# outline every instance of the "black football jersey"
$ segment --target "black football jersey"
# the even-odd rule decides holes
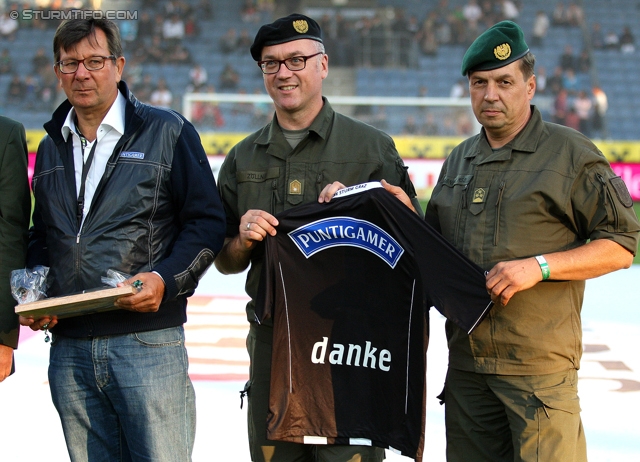
[[[490,306],[483,271],[451,245],[437,232],[377,183],[367,183],[342,190],[327,204],[310,203],[288,210],[278,216],[277,236],[268,236],[265,242],[265,262],[255,313],[260,321],[271,316],[274,324],[268,438],[310,444],[361,444],[383,447],[418,460],[422,457],[425,420],[426,352],[428,341],[428,307],[432,306],[468,332],[483,318]]]

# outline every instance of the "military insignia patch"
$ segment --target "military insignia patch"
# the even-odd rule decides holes
[[[494,48],[494,54],[497,59],[502,61],[507,59],[510,57],[511,53],[511,48],[509,44],[508,43],[504,43]]]
[[[290,182],[289,187],[289,194],[294,195],[301,195],[302,193],[302,183],[298,180],[294,180]]]
[[[483,203],[485,199],[486,191],[484,188],[476,188],[474,192],[472,202],[475,203]]]
[[[296,32],[303,34],[307,32],[310,29],[306,20],[296,20],[294,21],[293,22],[293,26]]]
[[[618,176],[610,179],[610,182],[616,193],[616,195],[621,204],[627,208],[633,207],[633,201],[626,185],[626,184],[622,178]]]

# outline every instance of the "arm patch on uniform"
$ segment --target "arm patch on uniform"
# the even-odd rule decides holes
[[[633,201],[627,187],[625,183],[619,175],[609,180],[616,193],[617,197],[621,204],[628,208],[633,207]]]

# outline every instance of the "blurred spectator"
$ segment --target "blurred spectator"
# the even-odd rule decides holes
[[[254,0],[245,0],[241,10],[241,20],[246,23],[256,23],[260,21],[260,15],[254,3]]]
[[[484,27],[481,30],[479,22],[475,21],[469,21],[466,25],[464,32],[464,43],[469,45],[484,31]]]
[[[383,67],[386,63],[386,33],[384,24],[380,15],[376,13],[371,22],[370,36],[371,56],[371,64],[375,67]]]
[[[416,121],[414,116],[410,115],[406,117],[404,124],[402,128],[402,134],[405,135],[417,135],[419,132],[419,127]]]
[[[435,29],[435,35],[438,45],[445,45],[453,43],[453,33],[452,26],[447,18],[446,11],[435,10],[429,15],[433,15],[434,19]]]
[[[258,11],[264,15],[267,20],[274,11],[275,9],[275,0],[256,0],[256,7]]]
[[[144,61],[148,63],[154,63],[161,64],[166,62],[167,54],[167,50],[163,44],[161,36],[154,35],[150,44],[145,49],[141,47],[140,50],[143,53],[136,53],[139,57],[144,57]]]
[[[217,103],[208,101],[197,101],[193,102],[191,119],[194,123],[203,128],[211,127],[220,128],[224,126],[225,122]],[[208,85],[205,90],[205,93],[214,94],[216,88],[212,85]]]
[[[567,9],[567,22],[569,26],[579,27],[583,24],[584,20],[584,12],[581,6],[574,2],[569,2]]]
[[[0,16],[0,39],[7,40],[13,42],[15,39],[19,24],[17,20],[11,19],[9,12],[5,11]]]
[[[456,136],[456,129],[455,122],[452,116],[448,115],[441,119],[442,123],[440,130],[440,136]]]
[[[167,62],[174,64],[191,64],[191,55],[188,49],[182,44],[176,44],[169,48],[168,51]]]
[[[552,75],[547,78],[547,87],[550,93],[557,95],[559,91],[563,88],[563,72],[561,66],[556,66]]]
[[[164,10],[165,16],[169,16],[176,15],[179,17],[184,17],[190,10],[190,6],[188,2],[181,0],[169,0],[164,2]]]
[[[39,97],[44,106],[39,109],[47,111],[55,110],[60,104],[54,105],[58,96],[57,92],[59,87],[60,87],[59,82],[54,72],[51,72],[49,67],[49,71],[41,73],[40,78],[40,93]],[[62,91],[63,95],[64,91]]]
[[[570,96],[575,96],[580,89],[580,83],[578,78],[575,72],[571,69],[564,70],[562,85],[569,95]]]
[[[588,50],[584,48],[576,59],[576,65],[578,73],[588,73],[591,69],[591,56]]]
[[[565,89],[561,88],[556,95],[554,102],[554,107],[552,117],[552,121],[557,124],[565,125],[569,107],[569,103],[567,91]]]
[[[151,15],[147,10],[143,10],[140,14],[138,21],[138,26],[137,37],[140,42],[150,41],[152,36],[154,35],[154,19]]]
[[[203,90],[207,82],[208,78],[208,74],[206,70],[200,63],[196,63],[189,71],[189,77],[190,83],[187,91],[194,92],[199,92]]]
[[[355,34],[352,22],[345,19],[341,14],[337,14],[335,18],[335,22],[337,54],[331,58],[336,66],[351,66],[355,65],[355,55],[354,51],[355,39]]]
[[[121,38],[125,47],[127,47],[134,43],[137,39],[138,33],[138,20],[127,19],[118,21],[118,27],[120,31]]]
[[[576,64],[576,58],[574,55],[573,48],[570,44],[566,44],[562,53],[559,58],[559,64],[563,71],[571,69],[575,72],[577,67]]]
[[[546,37],[548,30],[550,26],[550,21],[548,16],[543,10],[539,10],[536,14],[533,25],[532,30],[532,35],[531,46],[538,47],[543,47],[544,43],[544,38]]]
[[[604,40],[604,36],[601,27],[600,23],[596,22],[592,23],[591,37],[590,35],[591,44],[592,48],[597,49],[601,49],[605,47]]]
[[[253,123],[257,126],[263,126],[271,120],[274,109],[273,103],[265,101],[266,102],[257,102],[253,104]],[[254,90],[254,94],[260,95],[263,94],[262,89],[258,88]]]
[[[173,13],[170,18],[164,21],[163,25],[162,36],[168,45],[172,45],[181,44],[184,38],[185,34],[185,27],[184,22],[177,13]]]
[[[432,11],[426,17],[416,37],[420,50],[424,55],[431,56],[436,56],[438,49],[438,41],[436,33],[437,25],[436,27],[438,15],[436,11]]]
[[[13,74],[12,78],[9,83],[7,87],[6,98],[6,102],[12,104],[17,104],[22,103],[25,92],[25,87],[24,83],[21,78],[18,74]]]
[[[547,83],[546,68],[541,65],[535,73],[536,79],[536,94],[546,94],[547,90]]]
[[[164,17],[160,14],[156,14],[153,18],[153,26],[152,37],[154,36],[158,36],[163,37],[163,32],[165,21]]]
[[[425,122],[422,130],[424,135],[429,136],[435,136],[439,134],[439,128],[437,123],[436,123],[434,114],[430,111],[426,116]]]
[[[371,66],[374,52],[371,44],[372,22],[369,17],[361,17],[355,24],[357,35],[357,47],[360,51],[359,64],[366,66]]]
[[[209,0],[200,0],[198,4],[194,7],[197,12],[198,18],[205,20],[210,20],[214,18],[213,2]]]
[[[468,23],[472,22],[477,24],[481,20],[482,16],[482,8],[478,5],[477,0],[469,0],[463,7],[462,12],[463,16]]]
[[[5,47],[0,55],[0,74],[8,74],[12,72],[13,64],[11,56],[8,49]]]
[[[450,24],[452,35],[452,43],[468,45],[467,40],[468,40],[467,31],[467,24],[464,19],[460,10],[459,9],[455,9],[446,15],[446,21]]]
[[[562,1],[556,3],[552,15],[552,24],[555,26],[568,26],[569,24],[568,13]]]
[[[604,38],[604,48],[607,49],[611,49],[618,50],[620,47],[619,39],[618,35],[614,32],[612,31],[608,31]]]
[[[492,0],[483,0],[481,4],[482,14],[482,22],[486,28],[488,28],[498,22],[502,19],[502,15],[500,6]]]
[[[24,80],[24,90],[23,103],[26,109],[31,110],[35,109],[39,106],[40,96],[40,91],[41,89],[38,81],[35,77],[31,75],[27,75]]]
[[[123,73],[124,71],[123,79],[128,83],[126,84],[132,88],[139,84],[142,80],[143,70],[143,66],[140,57],[136,55],[132,55],[127,61]]]
[[[590,125],[590,121],[592,108],[593,104],[592,101],[584,90],[580,90],[574,102],[574,107],[577,115],[579,119],[579,131],[586,136],[591,137]]]
[[[153,91],[154,86],[153,85],[152,78],[151,74],[144,74],[141,81],[137,84],[132,87],[132,93],[134,93],[137,99],[138,99],[142,102],[150,104],[151,99],[151,95]]]
[[[150,104],[159,107],[170,108],[173,101],[173,97],[172,93],[167,86],[164,78],[160,78],[157,85],[155,90],[151,93],[150,100]]]
[[[227,63],[220,73],[219,78],[219,86],[220,90],[236,90],[238,87],[240,76],[238,72],[234,69],[231,63]]]
[[[187,16],[185,23],[185,37],[190,38],[194,38],[199,36],[201,31],[200,26],[194,13],[192,13]]]
[[[401,66],[408,67],[411,65],[413,48],[412,46],[415,39],[415,31],[410,29],[410,22],[406,17],[404,8],[396,8],[395,13],[395,17],[391,25],[391,29],[395,38],[394,47],[399,53],[399,63]]]
[[[235,52],[237,48],[238,44],[238,40],[237,31],[234,27],[230,27],[224,35],[220,39],[220,49],[223,53],[228,54]]]
[[[451,98],[462,98],[469,95],[468,90],[468,83],[467,79],[459,79],[452,85],[449,96]]]
[[[253,42],[253,38],[249,34],[248,30],[242,29],[238,37],[237,42],[236,49],[242,54],[246,54],[250,48]]]
[[[45,72],[51,72],[52,60],[46,52],[45,47],[38,47],[31,61],[32,63],[32,72],[37,75],[41,75]]]
[[[573,129],[579,131],[580,127],[580,120],[575,107],[571,106],[567,112],[564,121],[564,125]]]
[[[592,116],[592,122],[591,124],[593,136],[597,136],[604,138],[607,136],[605,122],[605,115],[608,109],[608,101],[605,92],[599,87],[595,85],[592,90],[594,101]]]
[[[519,11],[515,3],[511,0],[502,0],[501,5],[501,10],[503,19],[516,21],[519,15]]]
[[[456,119],[456,136],[462,136],[467,137],[473,135],[474,127],[471,118],[468,112],[462,111],[457,114]]]
[[[635,39],[633,35],[629,26],[624,26],[623,30],[619,38],[619,43],[621,52],[626,54],[629,53],[633,53],[635,50]]]

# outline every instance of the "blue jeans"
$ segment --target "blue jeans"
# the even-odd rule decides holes
[[[134,461],[161,462],[179,462],[190,461],[195,437],[195,393],[188,374],[188,360],[184,340],[184,330],[182,326],[160,330],[83,339],[54,335],[50,353],[49,378],[53,401],[60,417],[71,462]]]

